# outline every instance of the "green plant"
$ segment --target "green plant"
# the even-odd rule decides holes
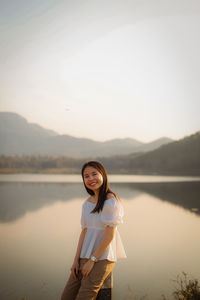
[[[178,286],[174,292],[173,293],[174,299],[179,300],[200,300],[200,286],[197,279],[189,279],[187,278],[187,274],[184,272],[181,273],[184,275],[177,275],[177,279],[175,280],[173,280]]]

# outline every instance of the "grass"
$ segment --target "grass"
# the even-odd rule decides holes
[[[173,296],[175,300],[200,300],[200,286],[197,279],[188,279],[187,274],[184,272],[182,272],[182,275],[177,275],[177,279],[173,281],[176,283],[175,291],[173,292]]]
[[[161,300],[196,300],[200,300],[200,287],[199,283],[197,279],[188,279],[188,275],[184,272],[182,272],[182,274],[177,275],[176,279],[172,280],[175,284],[174,290],[172,293],[172,297],[169,299],[164,295],[161,295]],[[128,290],[126,295],[124,296],[123,300],[149,300],[148,295],[139,296],[138,294],[134,294],[130,286],[128,286]]]

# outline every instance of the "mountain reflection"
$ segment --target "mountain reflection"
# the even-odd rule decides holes
[[[74,199],[87,197],[87,196],[82,183],[0,183],[0,191],[1,195],[0,204],[0,222],[12,222],[24,216],[28,212],[36,211],[43,207],[48,206],[58,201],[73,201]],[[200,182],[163,182],[161,183],[112,183],[111,188],[123,198],[132,200],[142,193],[146,193],[154,196],[163,201],[167,201],[176,205],[178,205],[199,215],[200,213]]]
[[[7,222],[14,221],[19,218],[23,216],[28,212],[36,211],[43,207],[48,206],[58,201],[67,201],[72,200],[78,197],[79,198],[83,195],[84,191],[82,185],[79,183],[0,183],[0,191],[1,195],[0,204],[0,222]]]
[[[180,206],[197,214],[200,215],[200,182],[196,181],[197,182],[169,182],[147,183],[128,183],[122,184],[124,183],[113,184],[113,189],[120,191],[120,186],[123,186],[123,188],[127,187],[127,189],[134,191],[132,192],[138,191],[152,195],[160,199],[160,200],[169,202],[176,205]],[[128,199],[128,194],[124,196]]]

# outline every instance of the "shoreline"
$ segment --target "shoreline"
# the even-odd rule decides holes
[[[35,174],[64,175],[80,175],[80,171],[79,169],[71,168],[56,168],[42,169],[22,168],[0,168],[0,173],[1,175],[14,174]],[[114,172],[110,171],[108,175],[117,175],[138,176],[163,176],[178,177],[176,176],[185,177],[192,177],[196,178],[200,177],[200,174],[196,174],[188,173],[189,174],[181,173],[167,173],[161,172],[163,173],[153,172],[154,173],[146,172],[139,172],[131,173],[123,169],[124,170],[119,170]]]

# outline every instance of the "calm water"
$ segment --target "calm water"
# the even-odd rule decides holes
[[[87,196],[78,176],[46,175],[0,175],[0,237],[1,241],[0,256],[0,300],[20,300],[26,296],[33,300],[58,300],[68,278],[80,231],[80,221],[81,205]],[[124,223],[118,227],[128,258],[119,260],[115,266],[114,275],[114,300],[126,300],[131,299],[131,289],[133,294],[138,295],[138,299],[147,294],[149,300],[161,299],[161,295],[165,294],[170,299],[170,295],[175,283],[171,281],[184,270],[189,276],[200,280],[200,265],[199,261],[200,245],[200,178],[190,178],[147,176],[121,176],[114,175],[108,177],[112,180],[111,187],[122,199],[125,211]]]

